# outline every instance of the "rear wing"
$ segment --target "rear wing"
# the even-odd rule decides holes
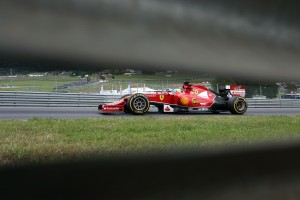
[[[227,96],[229,92],[231,94],[229,95],[236,96],[245,97],[246,95],[246,87],[241,85],[233,84],[230,85],[220,86],[219,89],[219,93],[220,95],[224,95]]]
[[[225,86],[226,90],[230,90],[230,91],[232,95],[232,96],[236,96],[245,97],[246,95],[246,87],[241,85],[233,84],[229,85],[227,85]]]

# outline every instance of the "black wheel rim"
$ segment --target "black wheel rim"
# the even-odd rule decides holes
[[[134,109],[137,110],[141,111],[145,109],[146,109],[147,105],[147,104],[146,100],[142,97],[138,97],[134,99],[132,103]]]
[[[236,105],[236,109],[240,111],[241,111],[245,110],[246,106],[246,104],[244,100],[241,99],[237,101]]]

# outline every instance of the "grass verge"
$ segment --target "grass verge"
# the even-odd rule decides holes
[[[18,120],[14,120],[0,121],[0,166],[9,165],[15,165],[23,163],[39,163],[47,161],[62,160],[83,156],[126,154],[133,152],[138,152],[145,153],[159,151],[171,151],[189,148],[201,148],[221,146],[244,145],[269,141],[279,141],[299,138],[300,134],[300,116],[266,116],[262,117],[242,116],[218,117],[220,116],[187,116],[161,117],[141,116],[143,117],[125,118],[74,119],[44,119],[34,118],[26,121]]]

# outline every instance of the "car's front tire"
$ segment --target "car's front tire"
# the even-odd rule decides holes
[[[128,99],[126,104],[128,111],[134,114],[143,115],[141,114],[147,113],[150,107],[150,103],[148,99],[144,94],[138,93],[136,94],[134,94]]]

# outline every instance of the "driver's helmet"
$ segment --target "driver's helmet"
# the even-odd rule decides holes
[[[187,81],[183,83],[183,89],[190,89],[191,87],[191,86],[188,81]]]

